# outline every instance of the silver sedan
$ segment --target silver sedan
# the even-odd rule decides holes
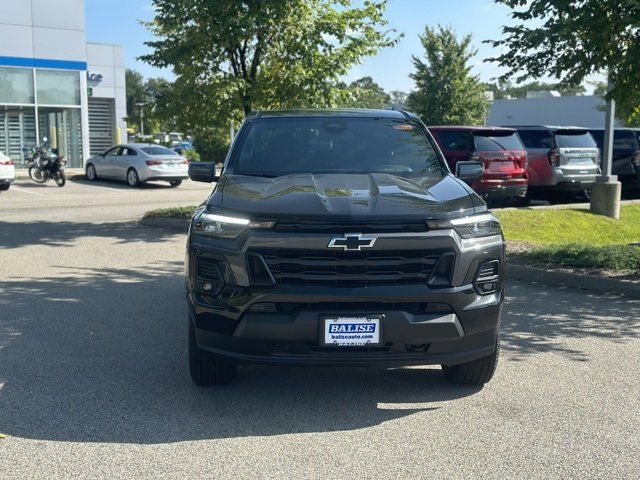
[[[178,187],[184,179],[188,178],[188,161],[177,153],[165,147],[152,144],[125,144],[116,146],[101,155],[90,158],[86,164],[86,177],[92,181],[102,178],[126,181],[130,186],[134,187],[144,182],[153,181],[168,181],[172,187]]]

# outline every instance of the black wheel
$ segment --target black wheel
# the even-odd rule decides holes
[[[88,164],[86,168],[86,176],[89,181],[96,181],[98,178],[96,170],[93,164]]]
[[[190,318],[189,320],[189,370],[192,381],[197,385],[202,386],[225,385],[232,383],[235,379],[237,375],[237,365],[225,359],[221,358],[201,349],[197,346],[194,327]]]
[[[182,180],[171,180],[169,183],[171,187],[177,187],[181,185],[182,184]]]
[[[443,365],[442,368],[445,378],[452,384],[460,385],[477,386],[485,384],[491,380],[496,370],[499,358],[500,348],[499,336],[496,342],[495,352],[490,355],[470,362],[452,366],[447,366]]]
[[[29,176],[33,181],[37,183],[42,184],[46,183],[49,179],[49,177],[47,173],[37,168],[33,165],[29,167],[28,172]]]
[[[0,191],[8,191],[10,187],[11,184],[9,183],[3,183],[5,184],[0,184]]]
[[[128,170],[127,175],[127,182],[131,187],[135,187],[139,185],[140,184],[139,177],[136,170],[132,168]]]
[[[66,178],[64,174],[60,174],[55,180],[55,181],[59,188],[60,187],[64,187],[66,183]]]

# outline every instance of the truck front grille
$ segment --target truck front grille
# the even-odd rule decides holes
[[[449,277],[453,263],[454,253],[449,250],[396,250],[352,252],[287,249],[263,249],[250,252],[262,256],[276,283],[282,285],[312,285],[342,287],[353,287],[407,284],[426,284],[431,280],[437,268],[437,275]]]
[[[428,230],[426,222],[422,221],[412,221],[397,223],[391,223],[387,221],[373,222],[355,222],[351,221],[347,223],[333,222],[279,220],[276,224],[275,231],[301,233],[348,233],[352,232],[369,233],[373,233],[390,232],[394,233],[411,232],[424,232]]]

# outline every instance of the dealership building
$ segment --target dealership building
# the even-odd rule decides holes
[[[86,43],[84,0],[0,0],[0,151],[14,160],[18,167],[23,166],[31,148],[47,137],[51,145],[67,158],[69,167],[82,167],[87,158],[126,138],[126,97],[124,55],[122,46]]]

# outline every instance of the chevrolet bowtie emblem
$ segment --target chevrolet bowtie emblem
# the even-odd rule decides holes
[[[328,246],[330,248],[341,248],[346,251],[360,251],[364,248],[372,248],[377,240],[377,237],[367,237],[360,234],[347,234],[343,237],[334,237],[330,242]]]

